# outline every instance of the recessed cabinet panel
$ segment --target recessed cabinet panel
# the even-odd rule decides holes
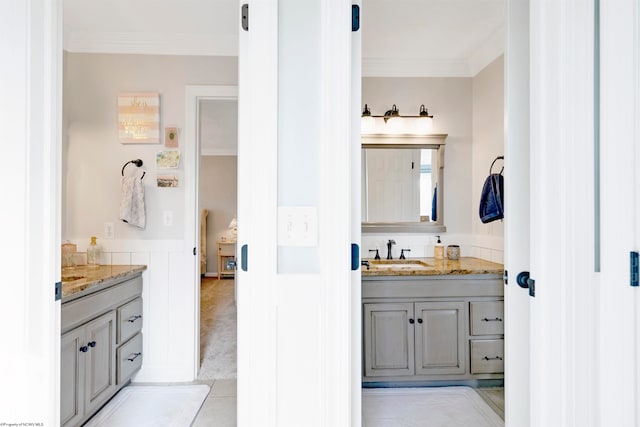
[[[470,302],[470,321],[471,335],[489,335],[504,334],[504,305],[502,301],[485,301],[481,302]]]
[[[413,318],[413,303],[384,303],[382,304],[365,304],[364,310],[365,346],[365,367],[366,375],[379,376],[414,375],[414,349],[413,326],[410,322]]]
[[[465,372],[464,353],[464,302],[426,302],[416,304],[416,374],[461,374]]]
[[[500,373],[504,372],[504,339],[496,339],[494,340],[471,340],[471,374],[479,374]]]
[[[141,368],[143,359],[142,354],[142,334],[140,333],[134,337],[128,342],[121,346],[117,351],[117,384],[122,384],[131,378],[131,376]]]
[[[136,299],[117,309],[118,323],[118,336],[117,343],[121,344],[126,341],[140,331],[141,331],[143,322],[142,315],[142,298],[136,298]]]
[[[87,391],[86,412],[90,412],[94,407],[102,404],[115,390],[115,360],[114,356],[115,340],[115,325],[116,317],[115,312],[112,311],[88,323],[86,327],[87,335],[87,345],[90,347],[87,353]]]
[[[60,382],[61,390],[65,391],[61,393],[60,412],[60,426],[74,425],[82,418],[84,401],[84,363],[81,363],[79,359],[85,355],[80,350],[83,344],[84,336],[84,328],[80,327],[65,334],[61,338],[61,367]]]

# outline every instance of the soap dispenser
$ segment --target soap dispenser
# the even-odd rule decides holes
[[[437,241],[435,245],[434,246],[434,258],[437,259],[444,259],[444,246],[443,246],[439,235],[436,235]]]
[[[100,246],[96,242],[97,238],[95,236],[91,236],[90,244],[87,249],[87,262],[88,266],[95,267],[99,265],[100,256],[101,254],[101,250]]]

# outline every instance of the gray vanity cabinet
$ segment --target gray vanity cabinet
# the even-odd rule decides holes
[[[128,280],[122,279],[116,280],[98,291],[63,301],[61,312],[61,390],[60,425],[65,427],[78,426],[82,424],[116,393],[141,366],[142,360],[142,301],[140,297],[142,290],[142,279],[139,275]]]
[[[362,286],[363,314],[363,383],[372,385],[379,384],[461,384],[472,385],[485,380],[500,380],[504,378],[503,283],[498,274],[460,275],[434,276],[363,276]]]
[[[115,360],[113,356],[115,345],[115,313],[109,312],[82,326],[63,335],[61,339],[61,387],[63,391],[61,395],[61,424],[74,424],[73,420],[95,409],[105,402],[115,390]]]
[[[414,362],[414,327],[412,323],[414,316],[414,303],[373,303],[364,305],[364,323],[365,376],[395,376],[414,375],[415,371]]]
[[[416,358],[416,375],[447,374],[460,374],[465,372],[464,353],[464,302],[426,302],[416,303],[415,336]]]
[[[464,353],[464,302],[438,302],[390,303],[364,303],[364,349],[365,375],[377,377],[446,374],[457,374],[465,372]]]

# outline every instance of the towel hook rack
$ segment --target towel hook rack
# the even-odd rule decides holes
[[[121,175],[124,176],[124,171],[127,165],[131,163],[137,166],[137,167],[141,167],[143,165],[143,161],[140,159],[136,159],[128,161],[124,164],[121,171]],[[143,171],[143,173],[141,177],[141,179],[145,177],[146,171]]]
[[[496,161],[500,160],[504,160],[504,156],[497,156],[493,161],[490,168],[490,176],[492,173],[492,169]],[[499,174],[503,174],[502,173],[504,170],[504,166],[503,166]]]

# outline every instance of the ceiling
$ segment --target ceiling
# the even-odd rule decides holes
[[[466,77],[473,76],[503,52],[504,0],[362,0],[361,22],[362,36],[363,76],[399,77],[440,77],[447,76]],[[64,38],[65,50],[74,52],[236,56],[238,51],[239,1],[232,0],[63,0]]]

